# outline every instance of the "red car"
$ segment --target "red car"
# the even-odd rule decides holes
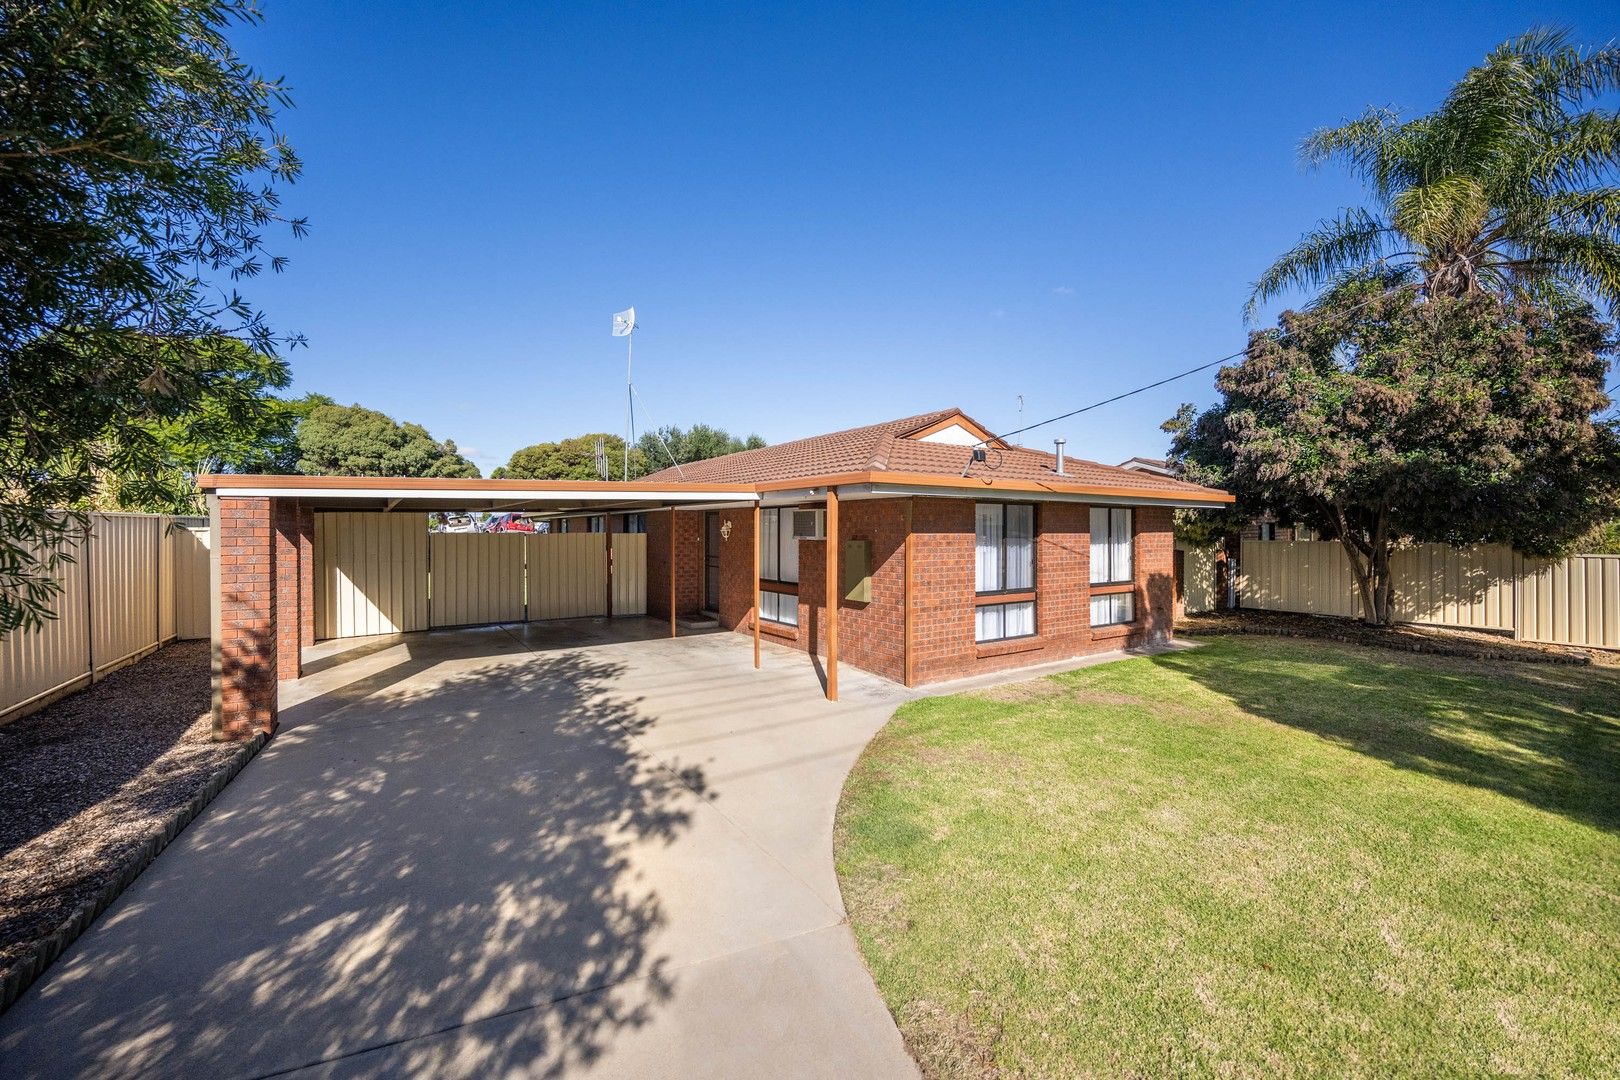
[[[494,533],[505,532],[532,533],[536,532],[535,525],[521,515],[510,513],[494,514],[484,525],[484,531]]]

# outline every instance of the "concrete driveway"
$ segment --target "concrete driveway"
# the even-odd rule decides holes
[[[905,697],[905,690],[845,666],[839,704],[825,702],[811,660],[771,644],[757,673],[746,638],[721,632],[669,640],[665,624],[593,620],[348,641],[313,660],[311,676],[284,690],[283,731],[0,1022],[0,1076],[903,1076],[916,1073],[848,933],[831,860],[833,814],[843,781],[861,748]]]

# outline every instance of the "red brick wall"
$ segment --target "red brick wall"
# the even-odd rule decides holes
[[[970,499],[849,500],[840,505],[840,540],[865,539],[872,544],[873,600],[866,605],[840,601],[840,661],[901,681],[905,673],[905,542],[907,501],[913,512],[912,659],[914,682],[925,683],[1030,665],[1169,638],[1173,616],[1173,539],[1169,509],[1136,507],[1134,555],[1137,622],[1125,627],[1090,628],[1089,506],[1046,502],[1037,507],[1037,634],[1032,638],[979,645],[975,642],[974,505]],[[764,622],[764,635],[819,655],[825,655],[825,551],[823,541],[800,541],[800,622],[797,631]],[[752,511],[736,511],[728,515],[734,530],[722,553],[722,623],[728,627],[750,632]],[[693,556],[693,575],[701,575],[701,552]]]
[[[277,714],[277,632],[275,550],[270,499],[259,497],[220,497],[219,502],[220,528],[219,574],[221,695],[219,712],[215,719],[216,738],[244,739],[259,731],[274,731]]]
[[[703,568],[703,511],[675,511],[677,615],[697,614],[702,602]],[[654,511],[647,514],[647,549],[648,615],[655,618],[669,618],[669,578],[670,512]]]
[[[721,626],[728,629],[751,629],[750,617],[755,603],[752,594],[754,529],[752,508],[719,511],[722,534],[720,556],[720,602],[718,614]],[[702,564],[699,560],[697,573],[702,574]]]
[[[304,591],[304,570],[300,555],[303,511],[296,499],[272,499],[272,517],[274,528],[274,547],[276,654],[277,677],[282,680],[299,678],[301,671],[301,636],[303,632],[304,608],[312,608],[311,595]]]

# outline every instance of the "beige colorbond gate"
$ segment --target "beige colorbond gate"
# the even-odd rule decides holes
[[[321,639],[517,621],[602,616],[609,613],[609,537],[601,533],[537,534],[429,533],[425,513],[324,512],[315,514],[316,608],[317,637]],[[646,535],[612,534],[612,615],[644,615],[646,611]]]
[[[602,533],[537,533],[528,535],[529,619],[548,619],[600,616],[607,614],[608,562],[608,540]]]
[[[522,621],[524,617],[525,534],[433,533],[430,546],[431,626],[446,627]]]
[[[316,634],[318,638],[350,637],[428,629],[428,526],[426,513],[322,512],[314,515]]]
[[[613,536],[612,572],[613,582],[613,598],[612,611],[614,615],[644,615],[646,611],[646,534],[621,533]]]

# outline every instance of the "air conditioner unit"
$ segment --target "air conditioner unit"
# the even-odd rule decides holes
[[[794,509],[793,514],[792,534],[794,539],[820,540],[825,538],[825,511],[818,509]]]

